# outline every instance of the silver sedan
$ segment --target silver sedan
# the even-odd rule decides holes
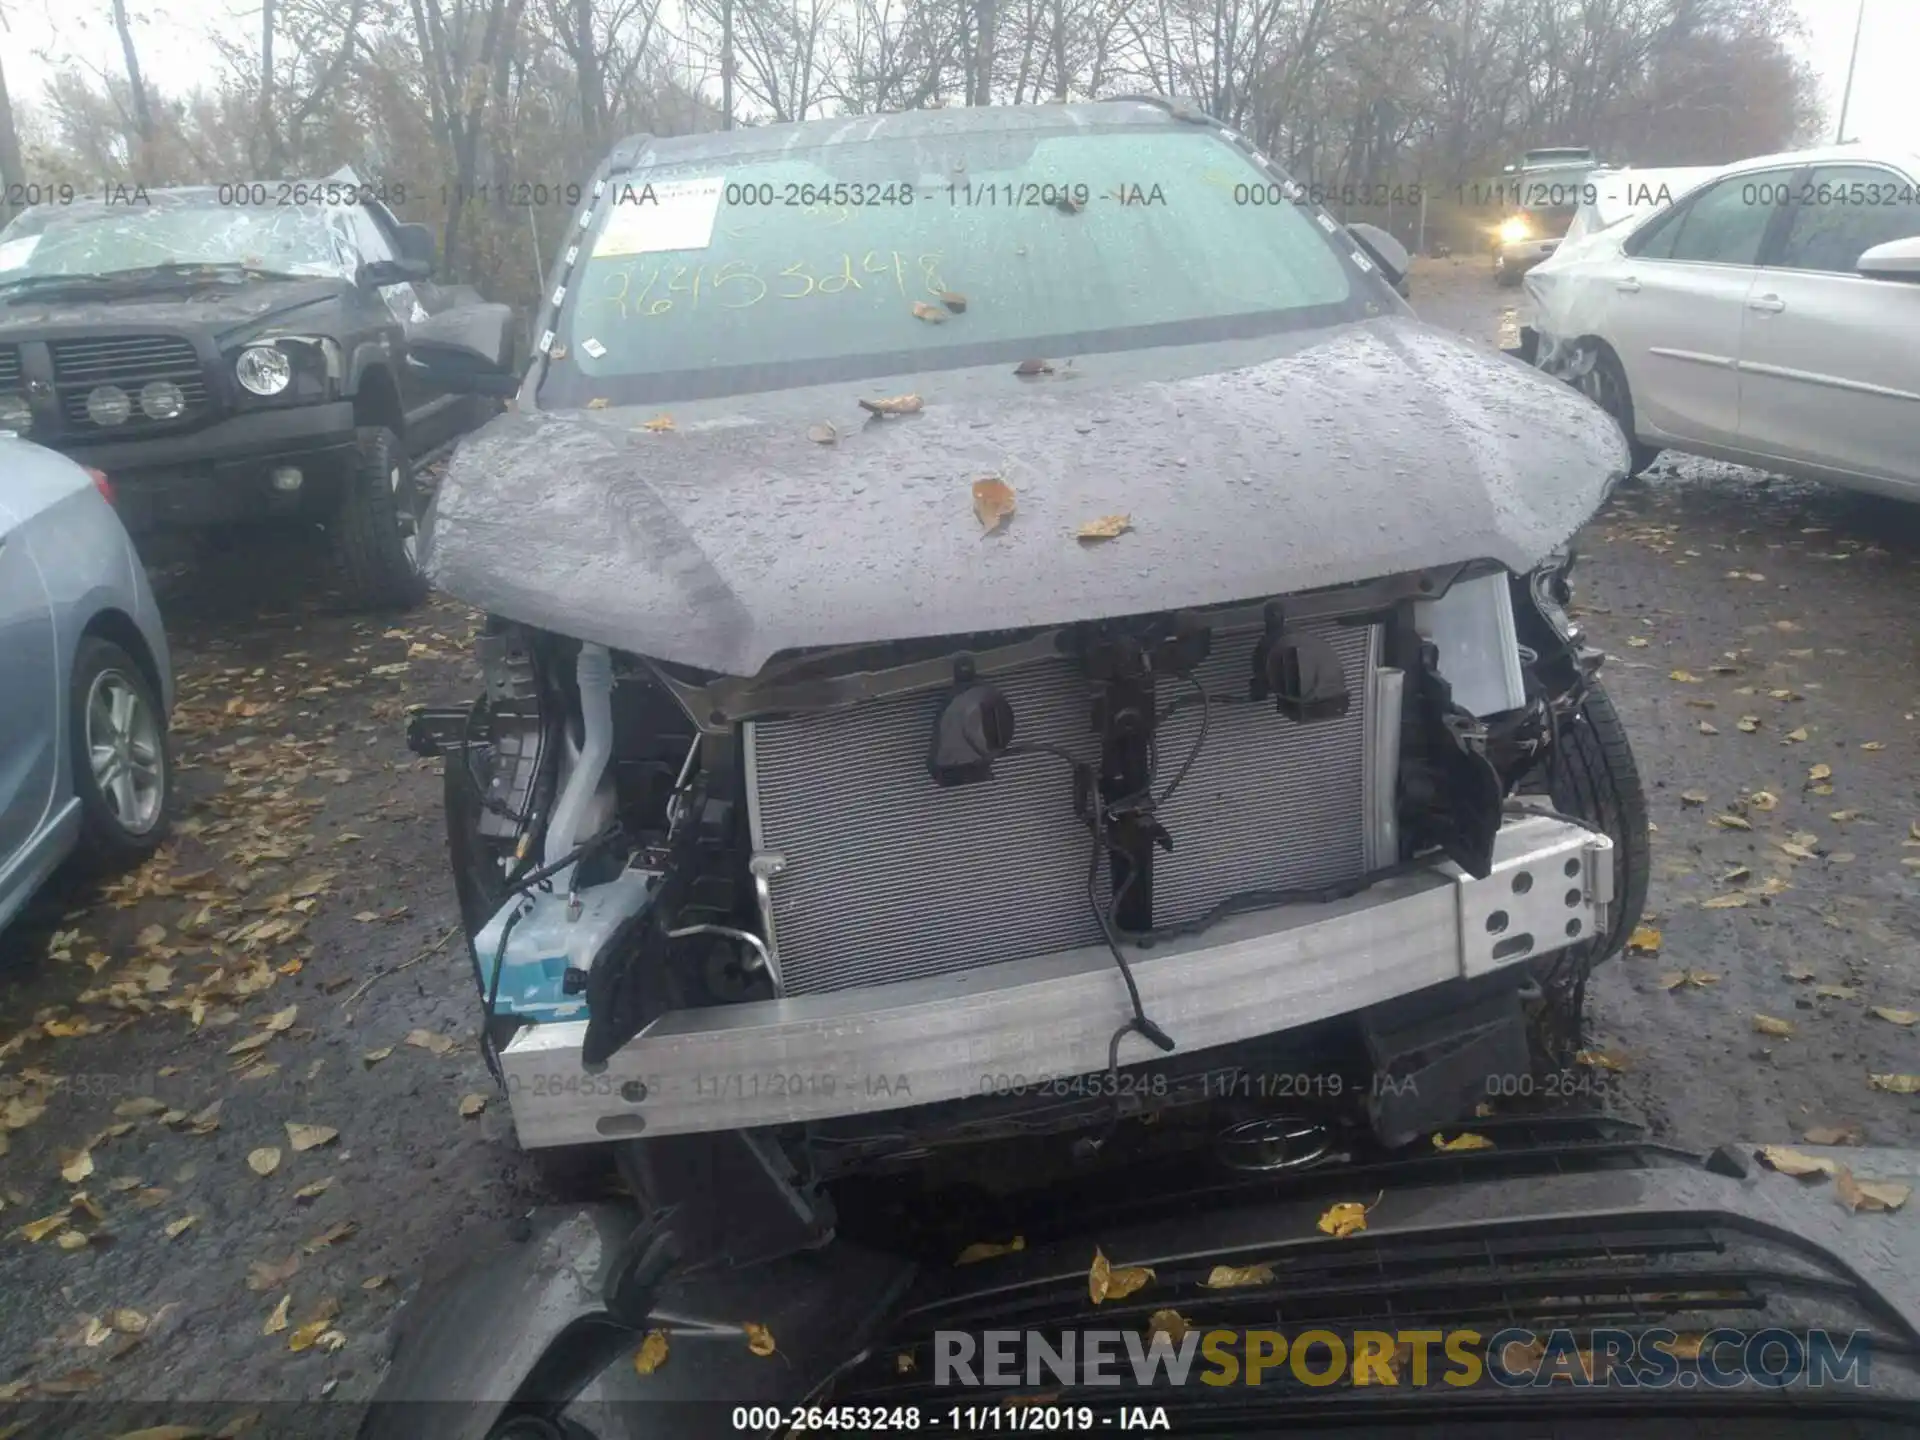
[[[145,571],[112,505],[108,480],[51,451],[0,432],[0,928],[5,926],[39,885],[67,856],[95,871],[125,868],[149,857],[167,835],[174,777],[166,731],[174,691],[168,647]]]

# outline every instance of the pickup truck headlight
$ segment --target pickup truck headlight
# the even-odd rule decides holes
[[[236,377],[243,388],[256,395],[273,396],[285,391],[292,382],[292,366],[287,355],[273,345],[253,345],[242,351],[235,364]]]
[[[1514,216],[1503,222],[1497,231],[1500,242],[1504,244],[1513,244],[1530,238],[1533,229],[1530,222],[1525,216]]]

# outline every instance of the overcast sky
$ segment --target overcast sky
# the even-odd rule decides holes
[[[1920,147],[1920,0],[1865,0],[1865,18],[1846,136]],[[8,30],[0,36],[8,85],[16,103],[33,104],[49,77],[64,63],[76,62],[96,70],[119,70],[121,62],[104,0],[0,0]],[[239,0],[136,0],[135,10],[147,19],[136,31],[144,69],[169,92],[178,93],[200,79],[212,80],[219,62],[207,36],[214,26],[229,34],[252,35],[258,28],[259,7]],[[1828,108],[1828,139],[1837,120],[1860,0],[1794,0],[1806,26],[1806,55],[1821,79]]]

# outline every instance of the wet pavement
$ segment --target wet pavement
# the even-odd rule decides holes
[[[391,619],[345,615],[301,594],[298,553],[269,545],[231,552],[164,585],[182,697],[176,735],[182,794],[177,838],[153,866],[105,888],[62,883],[0,941],[0,1394],[229,1401],[367,1396],[378,1381],[385,1331],[431,1248],[475,1221],[521,1210],[542,1193],[477,1054],[470,975],[445,865],[437,768],[404,750],[404,707],[466,699],[475,687],[468,611],[443,601]],[[1920,930],[1920,511],[1701,462],[1668,460],[1614,498],[1582,537],[1577,600],[1636,746],[1655,822],[1653,887],[1638,949],[1599,972],[1591,991],[1592,1043],[1622,1068],[1604,1074],[1611,1106],[1679,1144],[1796,1140],[1822,1128],[1885,1144],[1920,1142],[1920,1099],[1876,1089],[1869,1077],[1919,1069]],[[1492,343],[1514,298],[1472,261],[1422,267],[1413,294],[1424,315]]]

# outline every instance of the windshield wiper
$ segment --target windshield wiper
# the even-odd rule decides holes
[[[135,269],[69,274],[50,274],[27,276],[11,281],[0,281],[0,293],[15,303],[29,295],[64,290],[98,291],[135,290],[155,285],[207,279],[221,279],[239,282],[252,279],[293,280],[324,278],[274,270],[238,262],[188,262],[171,261]]]

